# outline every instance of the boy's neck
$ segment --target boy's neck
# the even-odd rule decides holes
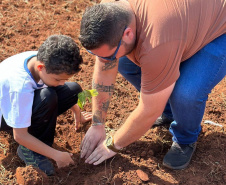
[[[40,62],[37,61],[37,57],[33,57],[28,61],[27,66],[32,75],[34,79],[37,83],[40,81],[39,72],[37,69],[37,64]]]

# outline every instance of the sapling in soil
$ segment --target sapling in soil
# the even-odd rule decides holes
[[[90,90],[84,90],[78,94],[78,101],[77,103],[81,110],[83,110],[83,108],[87,101],[86,102],[87,98],[89,102],[91,102],[91,98],[98,95],[98,93],[96,89],[92,89]]]
[[[81,119],[81,112],[82,112],[85,105],[88,99],[89,102],[91,102],[91,98],[98,95],[98,93],[96,89],[92,89],[90,90],[84,90],[78,94],[78,101],[77,103],[81,110],[80,113],[80,121]],[[81,133],[80,131],[81,135],[81,142],[82,140],[82,125],[81,128]]]

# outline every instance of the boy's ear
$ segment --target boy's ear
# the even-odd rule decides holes
[[[40,71],[46,66],[43,64],[38,64],[37,67],[38,71]]]

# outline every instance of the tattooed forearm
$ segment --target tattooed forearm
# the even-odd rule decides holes
[[[104,116],[107,112],[110,102],[108,99],[106,102],[102,102],[102,106],[100,103],[100,109],[95,111],[95,113],[93,115],[93,122],[96,123],[103,123],[105,120]]]
[[[110,102],[110,97],[114,91],[114,84],[113,84],[109,86],[103,85],[104,84],[95,83],[95,79],[94,78],[92,84],[94,89],[95,89],[99,92],[108,92],[106,93],[110,96],[103,97],[99,96],[96,98],[95,96],[94,100],[96,101],[94,112],[93,115],[93,122],[96,123],[104,123],[105,121],[106,116],[107,112]]]
[[[114,84],[113,84],[109,86],[104,85],[102,84],[94,83],[94,79],[93,81],[93,85],[92,83],[93,88],[97,90],[99,92],[114,92]]]
[[[107,112],[110,102],[108,99],[107,101],[102,103],[102,110],[107,113]]]
[[[116,59],[112,61],[110,61],[106,63],[105,64],[102,68],[102,72],[103,71],[109,70],[115,67],[117,62],[117,59]]]
[[[97,110],[93,115],[93,122],[96,123],[103,123],[104,121],[104,119],[102,115],[102,111]]]

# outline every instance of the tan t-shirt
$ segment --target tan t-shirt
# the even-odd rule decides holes
[[[207,44],[222,34],[226,33],[226,0],[128,0],[131,5],[136,17],[137,40],[136,46],[131,57],[134,58],[133,62],[140,66],[142,71],[141,84],[141,92],[150,94],[158,92],[168,87],[178,79],[180,74],[179,69],[180,63],[193,55]]]

